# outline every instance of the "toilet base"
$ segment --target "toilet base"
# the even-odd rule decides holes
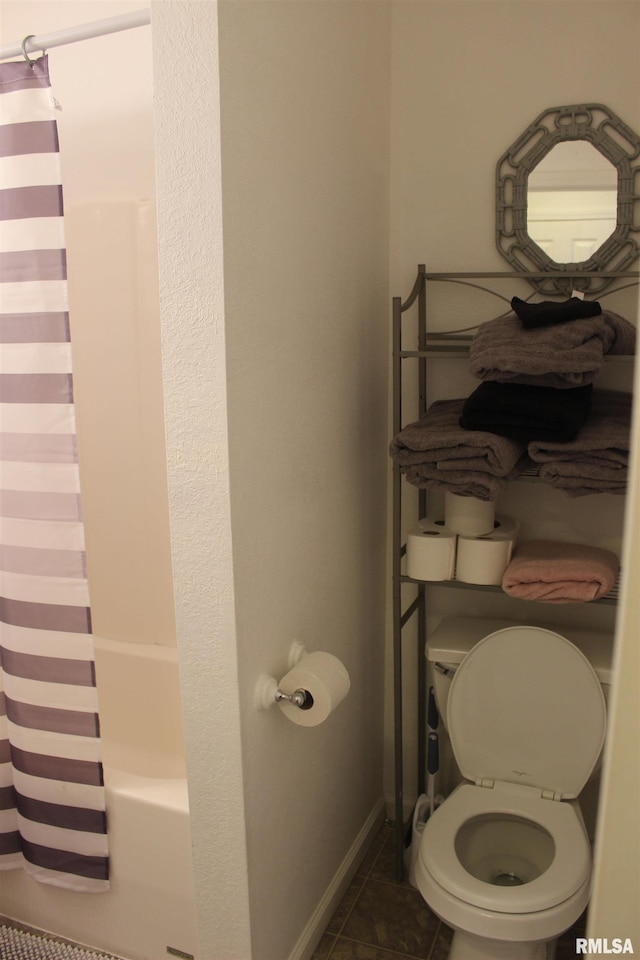
[[[454,934],[447,960],[553,960],[555,954],[556,940],[545,942],[523,942],[501,941],[475,936],[464,931],[456,930]]]

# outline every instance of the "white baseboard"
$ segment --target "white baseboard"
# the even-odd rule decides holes
[[[288,959],[289,960],[309,960],[313,953],[338,905],[352,880],[363,857],[380,828],[385,816],[385,799],[380,798],[372,810],[305,927]]]

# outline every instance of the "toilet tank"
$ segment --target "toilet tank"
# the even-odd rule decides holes
[[[429,635],[426,646],[426,656],[431,668],[431,678],[439,714],[443,724],[447,729],[447,701],[451,682],[456,669],[470,650],[483,638],[498,630],[519,625],[518,621],[494,618],[454,617],[445,617],[434,632]],[[542,623],[527,623],[528,626],[539,626],[553,631],[563,636],[577,646],[589,661],[600,681],[607,705],[612,674],[613,635],[609,633]]]

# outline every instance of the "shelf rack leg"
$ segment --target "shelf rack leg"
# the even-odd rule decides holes
[[[401,541],[401,479],[399,466],[394,463],[393,472],[393,528],[392,533],[393,555],[393,642],[394,738],[395,832],[396,876],[400,882],[404,877],[404,832],[403,787],[403,721],[402,698],[402,646],[400,561]],[[401,380],[400,376],[401,326],[402,303],[400,298],[393,298],[393,425],[394,435],[401,430],[402,414]]]
[[[418,753],[417,764],[418,776],[417,791],[419,796],[426,791],[427,712],[426,683],[426,653],[425,649],[426,625],[426,590],[423,583],[419,589],[418,621],[417,654],[418,707],[417,714],[418,731],[417,736],[417,745]]]

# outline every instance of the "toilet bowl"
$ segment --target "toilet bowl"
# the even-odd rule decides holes
[[[588,903],[592,853],[577,798],[598,760],[606,731],[606,706],[599,679],[585,655],[566,638],[545,628],[514,625],[494,632],[474,645],[457,669],[450,686],[447,707],[447,724],[455,758],[465,780],[435,811],[424,827],[415,869],[416,884],[429,905],[455,932],[449,957],[454,960],[545,960],[553,955],[552,942],[576,921]]]

